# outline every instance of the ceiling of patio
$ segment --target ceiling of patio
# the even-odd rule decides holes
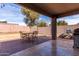
[[[77,3],[71,3],[73,4],[69,3],[29,3],[31,4],[27,3],[22,3],[24,4],[19,4],[25,7],[27,7],[33,10],[48,16],[52,17],[56,16],[57,17],[62,17],[71,15],[76,14],[78,14],[79,12],[79,4]]]

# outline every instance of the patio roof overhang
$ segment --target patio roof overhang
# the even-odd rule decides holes
[[[42,14],[46,15],[50,17],[57,17],[57,18],[71,15],[78,14],[79,12],[79,4],[77,3],[18,3],[21,5],[25,7],[29,7],[28,8],[38,12]]]

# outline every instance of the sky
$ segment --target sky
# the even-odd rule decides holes
[[[8,21],[6,22],[16,24],[23,25],[25,26],[26,24],[24,22],[24,16],[21,12],[21,6],[15,4],[9,3],[11,4],[5,4],[6,5],[2,8],[0,8],[0,21]],[[46,23],[50,24],[51,20],[52,19],[48,17],[43,15],[40,15],[39,20],[40,22],[41,20],[46,22]],[[0,6],[3,5],[3,4],[0,4]]]
[[[79,23],[79,14],[74,15],[65,17],[63,17],[56,20],[60,21],[58,20],[63,20],[67,22],[69,26],[70,25],[74,25]]]
[[[0,17],[0,21],[7,21],[9,23],[17,24],[25,26],[26,24],[24,22],[24,16],[21,12],[21,6],[15,4],[9,3],[11,4],[5,4],[6,5],[2,8],[0,7]],[[65,20],[69,25],[71,25],[79,23],[79,14],[75,15],[74,15],[61,18],[58,18],[57,21],[61,20]],[[52,23],[51,22],[51,18],[48,17],[41,14],[38,20],[39,21],[44,21],[48,24]],[[1,6],[2,5],[4,4],[1,4],[0,5]]]

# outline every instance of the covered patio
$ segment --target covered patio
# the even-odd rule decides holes
[[[72,15],[77,14],[79,14],[79,4],[75,4],[63,3],[44,3],[46,4],[38,3],[33,3],[35,4],[29,3],[31,4],[18,4],[26,8],[28,7],[28,8],[40,13],[47,16],[51,17],[52,18],[51,22],[52,21],[51,29],[52,33],[51,31],[52,36],[52,40],[50,40],[44,43],[37,45],[34,46],[30,48],[24,50],[17,53],[11,55],[16,56],[20,55],[23,56],[21,55],[28,56],[26,55],[30,56],[34,56],[32,55],[37,56],[47,56],[45,55],[50,56],[55,56],[60,55],[63,56],[61,55],[65,56],[69,56],[67,55],[73,56],[74,55],[78,56],[79,55],[78,50],[79,52],[79,49],[77,49],[73,48],[73,42],[74,44],[73,40],[69,40],[65,41],[67,40],[61,40],[63,39],[59,40],[61,38],[57,38],[57,29],[56,22],[57,18],[59,18]]]
[[[38,40],[33,43],[29,43],[25,41],[21,40],[7,41],[9,42],[0,43],[1,47],[0,45],[0,51],[1,49],[0,53],[6,52],[5,53],[5,55],[18,56],[75,56],[73,55],[78,56],[79,54],[79,49],[75,48],[73,48],[73,42],[74,44],[73,40],[67,40],[59,38],[57,38],[57,23],[56,25],[57,18],[59,18],[72,15],[79,14],[79,4],[62,3],[44,3],[46,4],[38,3],[25,3],[21,4],[23,3],[19,3],[17,4],[23,7],[28,8],[35,11],[39,13],[47,16],[51,18],[52,19],[51,22],[51,37],[38,38],[40,39]],[[40,40],[41,39],[43,40]],[[10,54],[7,54],[8,53]]]
[[[19,52],[13,54],[10,56],[79,56],[79,49],[74,49],[73,46],[73,41],[71,40],[65,40],[59,39],[61,40],[57,39],[59,40],[50,40],[41,44],[33,46],[30,48],[25,49]]]

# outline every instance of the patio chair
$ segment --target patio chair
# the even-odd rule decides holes
[[[22,39],[28,39],[28,35],[20,31],[20,35]]]
[[[38,31],[34,31],[32,35],[32,40],[34,40],[38,39]]]

